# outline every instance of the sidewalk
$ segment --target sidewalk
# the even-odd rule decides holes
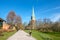
[[[28,36],[30,35],[22,30],[20,30],[17,32],[12,36],[7,39],[8,40],[37,40],[31,36]]]

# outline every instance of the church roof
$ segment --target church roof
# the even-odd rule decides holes
[[[31,19],[34,20],[35,20],[34,8],[33,6],[32,10],[32,14]]]

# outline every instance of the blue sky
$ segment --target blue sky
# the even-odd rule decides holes
[[[36,21],[38,19],[49,18],[53,21],[55,21],[59,19],[60,17],[60,0],[0,0],[0,18],[2,18],[6,20],[6,17],[11,10],[13,10],[16,14],[21,16],[22,17],[22,21],[25,22],[29,22],[31,18],[32,10],[33,5],[35,10]]]

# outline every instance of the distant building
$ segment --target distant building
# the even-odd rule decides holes
[[[0,29],[7,30],[9,29],[10,25],[7,24],[6,21],[1,18],[0,19]]]
[[[0,20],[0,29],[1,29],[3,25],[3,21],[4,21],[1,17]]]

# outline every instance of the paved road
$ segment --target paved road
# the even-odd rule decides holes
[[[8,40],[37,40],[31,36],[28,36],[30,35],[22,30],[20,30],[17,32],[12,36],[7,39]]]

